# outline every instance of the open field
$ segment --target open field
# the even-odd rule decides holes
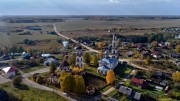
[[[180,27],[180,20],[176,19],[177,20],[149,20],[137,19],[139,20],[135,19],[131,19],[127,20],[113,21],[101,21],[85,20],[68,20],[64,22],[58,23],[56,24],[59,31],[67,31],[82,30],[86,30],[87,28],[92,29],[103,29],[118,28],[127,27],[144,28],[154,28],[171,27]]]
[[[0,27],[3,28],[8,29],[8,31],[13,30],[15,30],[17,28],[22,28],[28,26],[40,26],[42,30],[25,30],[28,31],[32,34],[30,35],[18,35],[22,32],[0,32],[0,46],[2,47],[9,46],[7,47],[18,46],[22,46],[26,49],[48,49],[52,47],[53,46],[58,46],[56,47],[61,48],[62,45],[58,43],[57,43],[56,39],[62,39],[56,35],[47,34],[47,32],[49,32],[53,31],[53,28],[52,28],[50,23],[4,23],[2,24],[1,22]],[[25,39],[34,40],[32,41],[37,41],[35,45],[27,45],[23,44],[23,42]]]
[[[60,96],[50,92],[37,89],[30,87],[26,85],[22,85],[22,87],[20,88],[16,88],[10,83],[4,83],[6,84],[2,84],[1,83],[0,88],[2,88],[8,92],[8,93],[12,93],[13,95],[23,99],[23,101],[69,101],[64,98]]]
[[[145,33],[149,33],[153,32],[164,33],[161,29],[161,28],[166,27],[180,27],[180,20],[178,19],[171,19],[165,20],[159,19],[149,20],[151,19],[146,20],[142,19],[132,19],[126,20],[128,19],[124,19],[117,21],[107,21],[89,20],[83,20],[81,19],[77,20],[67,20],[64,22],[56,23],[56,24],[58,31],[65,35],[69,37],[73,37],[92,36],[101,37],[104,35],[108,35],[113,33],[110,33],[106,30],[104,29],[110,29],[114,28],[121,29],[126,29],[115,33],[122,35],[142,35]],[[142,30],[131,30],[131,28],[144,29]],[[156,28],[156,30],[152,30],[152,28]]]

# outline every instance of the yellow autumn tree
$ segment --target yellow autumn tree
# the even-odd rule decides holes
[[[107,84],[111,84],[114,83],[115,79],[116,79],[115,74],[113,70],[110,70],[107,72],[106,79]]]
[[[104,52],[101,50],[98,54],[98,58],[100,59],[103,58]]]
[[[97,45],[98,49],[102,49],[104,45],[104,43],[102,42],[98,42]]]
[[[173,81],[178,82],[180,82],[180,72],[176,72],[172,74],[172,77]]]
[[[177,45],[175,50],[176,50],[177,53],[180,53],[180,45]]]
[[[150,64],[151,60],[150,56],[149,58],[148,56],[145,61],[145,64],[148,65]]]

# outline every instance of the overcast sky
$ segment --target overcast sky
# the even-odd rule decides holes
[[[0,0],[0,15],[180,15],[180,0]]]

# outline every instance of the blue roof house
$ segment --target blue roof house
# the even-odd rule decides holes
[[[59,63],[57,59],[49,58],[45,61],[44,60],[44,65],[47,66],[49,66],[53,61],[58,67]]]

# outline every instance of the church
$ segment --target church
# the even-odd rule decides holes
[[[98,73],[104,75],[106,75],[108,70],[113,70],[118,64],[118,60],[119,56],[117,48],[117,42],[118,42],[117,38],[117,34],[113,34],[112,46],[111,51],[112,55],[113,56],[109,57],[109,52],[106,50],[104,53],[104,58],[99,60],[98,63],[99,61],[99,66],[97,70]]]

